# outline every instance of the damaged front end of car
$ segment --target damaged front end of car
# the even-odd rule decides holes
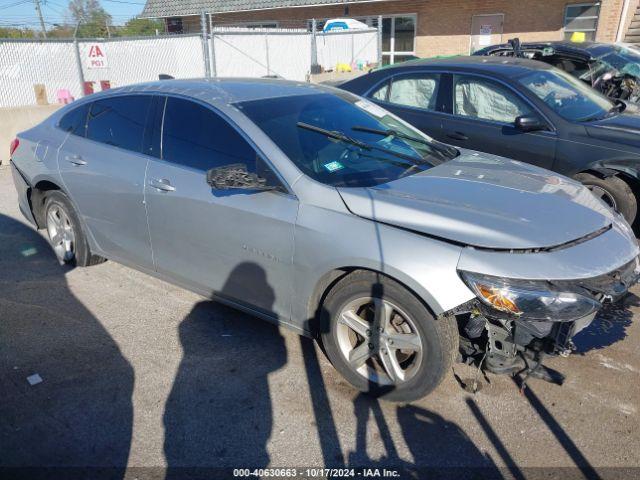
[[[458,272],[465,283],[477,295],[475,299],[456,309],[460,333],[460,354],[464,363],[476,363],[488,371],[497,374],[523,374],[525,383],[528,377],[538,378],[557,384],[563,384],[564,375],[543,365],[543,360],[549,356],[568,356],[575,348],[571,338],[590,325],[603,305],[620,300],[640,276],[640,260],[636,257],[623,266],[606,274],[579,280],[526,280],[505,278],[465,271]]]

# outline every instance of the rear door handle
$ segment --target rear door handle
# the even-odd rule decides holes
[[[149,185],[154,188],[158,190],[166,192],[170,192],[175,191],[175,187],[171,185],[169,180],[165,179],[153,179],[149,181]]]
[[[69,155],[71,156],[66,156],[66,160],[73,164],[77,166],[82,166],[87,164],[87,162],[79,155]]]
[[[454,132],[451,132],[447,133],[447,137],[458,140],[468,140],[468,136],[461,132],[456,132],[458,131]]]

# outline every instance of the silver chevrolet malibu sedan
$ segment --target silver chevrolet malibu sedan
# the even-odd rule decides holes
[[[439,143],[380,107],[349,93],[321,86],[275,80],[223,80],[163,81],[121,88],[83,98],[62,109],[37,126],[20,134],[11,144],[12,171],[22,213],[38,228],[45,229],[59,261],[85,267],[109,258],[320,340],[332,364],[356,388],[391,400],[408,401],[426,395],[438,385],[454,360],[472,362],[494,373],[522,374],[561,383],[562,375],[543,366],[544,356],[571,353],[573,336],[588,325],[604,303],[618,300],[639,277],[638,245],[628,223],[578,183],[534,166]]]

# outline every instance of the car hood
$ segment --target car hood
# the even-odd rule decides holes
[[[588,135],[593,138],[633,146],[640,147],[640,114],[640,110],[636,105],[628,104],[625,113],[593,122],[586,123],[585,128]]]
[[[339,187],[338,190],[349,211],[358,216],[466,245],[494,249],[536,249],[553,247],[584,238],[595,232],[606,230],[618,216],[612,212],[585,187],[567,178],[536,167],[500,157],[463,150],[457,158],[426,171],[374,187],[364,188]]]

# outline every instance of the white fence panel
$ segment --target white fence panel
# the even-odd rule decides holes
[[[177,78],[196,78],[205,76],[204,60],[201,36],[180,37],[153,37],[142,39],[121,39],[101,42],[81,41],[79,45],[85,81],[98,82],[102,80],[109,80],[112,87],[122,86],[147,81],[158,80],[158,74],[167,74]],[[89,68],[89,49],[97,43],[105,50],[107,68]]]
[[[377,39],[378,33],[376,29],[368,29],[370,30],[352,31],[338,31],[316,34],[317,56],[317,62],[325,69],[335,69],[337,65],[341,63],[348,64],[359,61],[367,63],[373,63],[378,61],[378,46]]]
[[[269,62],[270,71],[272,75],[276,75],[290,80],[305,81],[310,72],[311,64],[311,35],[306,33],[302,34],[290,33],[292,34],[274,34],[270,35],[268,40]]]
[[[215,70],[217,77],[260,77],[268,75],[266,34],[252,32],[246,33],[238,32],[215,33],[213,37],[213,46],[215,61]]]
[[[37,104],[34,89],[34,84],[41,84],[45,85],[49,103],[57,103],[57,90],[68,90],[74,98],[79,98],[81,94],[81,87],[78,74],[73,44],[69,42],[40,42],[0,41],[0,107],[8,107]]]
[[[99,39],[84,39],[77,41],[84,82],[94,82],[94,90],[100,90],[100,81],[107,81],[114,87],[158,79],[158,74],[167,74],[177,78],[199,78],[205,76],[205,58],[200,34],[158,37]],[[275,75],[292,80],[305,81],[310,73],[312,56],[312,33],[301,29],[260,29],[215,29],[209,42],[210,62],[214,74],[221,77],[259,77]],[[57,103],[59,90],[68,90],[75,99],[82,96],[81,76],[78,67],[75,46],[71,40],[26,41],[12,40],[0,40],[0,107],[36,104],[34,84],[45,85],[49,103]],[[378,57],[377,30],[337,32],[316,35],[317,61],[326,69],[334,69],[338,63],[375,62]],[[95,57],[89,55],[95,45],[101,49],[103,65],[98,65]]]

